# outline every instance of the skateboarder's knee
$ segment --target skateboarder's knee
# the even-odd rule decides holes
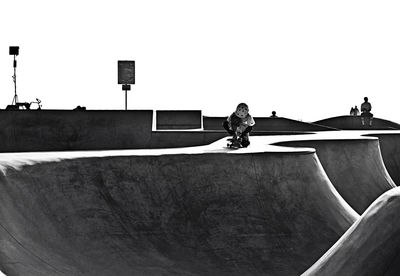
[[[234,135],[234,131],[231,129],[230,128],[229,122],[225,120],[222,125],[224,129],[229,133],[227,134]]]
[[[246,136],[247,135],[252,131],[252,126],[250,126],[246,127],[246,129],[242,132],[242,136]]]

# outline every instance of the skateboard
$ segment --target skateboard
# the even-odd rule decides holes
[[[227,146],[227,147],[231,149],[238,149],[242,147],[241,143],[242,141],[242,139],[237,137],[233,137],[226,140],[228,141]]]

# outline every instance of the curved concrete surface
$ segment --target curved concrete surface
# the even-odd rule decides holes
[[[347,115],[343,116],[339,116],[325,119],[314,122],[316,124],[334,128],[342,130],[400,130],[400,125],[394,122],[387,120],[374,117],[373,120],[372,126],[369,126],[368,122],[366,122],[366,125],[362,125],[360,116],[352,116]]]
[[[8,275],[298,275],[309,267],[332,246],[359,216],[340,196],[330,182],[320,163],[314,150],[272,146],[262,137],[253,137],[251,147],[235,151],[224,149],[225,138],[209,146],[168,150],[142,150],[91,152],[68,152],[0,154],[0,268]]]
[[[373,136],[379,138],[380,146],[384,163],[386,168],[394,182],[398,185],[400,184],[400,132],[392,131],[393,132],[377,133],[373,133],[368,135]]]
[[[363,215],[324,256],[302,275],[305,276],[318,276],[355,275],[359,276],[370,275],[374,275],[391,276],[400,275],[400,222],[398,218],[400,211],[400,188],[396,188],[387,192],[374,202]]]
[[[273,118],[269,117],[253,117],[256,123],[253,129],[253,133],[256,132],[266,132],[264,131],[273,132],[283,131],[288,132],[300,132],[319,131],[323,131],[336,130],[333,128],[329,127],[295,120],[282,117],[277,117]],[[222,128],[223,121],[227,119],[227,116],[223,117],[215,117],[203,116],[203,126],[204,130],[221,130]]]
[[[295,147],[311,147],[316,149],[318,157],[329,178],[335,187],[345,200],[361,215],[370,205],[375,200],[386,191],[396,186],[386,169],[382,158],[378,139],[369,137],[356,137],[352,139],[342,139],[339,134],[337,139],[328,138],[321,140],[311,137],[306,140],[283,142],[277,144]]]

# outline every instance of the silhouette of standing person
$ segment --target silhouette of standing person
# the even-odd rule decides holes
[[[353,106],[350,111],[350,115],[354,116],[358,116],[359,115],[359,111],[356,105],[353,109]]]
[[[360,112],[357,106],[355,106],[354,109],[354,116],[356,116],[360,115]]]
[[[272,111],[272,115],[269,117],[274,118],[279,117],[276,115],[276,111]]]
[[[373,113],[372,115],[371,111],[372,107],[370,103],[368,101],[368,97],[364,97],[364,101],[361,105],[361,119],[362,125],[365,125],[365,118],[368,118],[369,122],[369,126],[372,126]]]

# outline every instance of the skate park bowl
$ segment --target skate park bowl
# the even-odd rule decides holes
[[[388,157],[389,151],[398,152],[400,131],[371,131],[323,131],[302,135],[251,136],[251,146],[235,150],[226,148],[226,137],[204,146],[174,148],[76,151],[0,153],[0,256],[0,270],[7,275],[292,275],[399,275],[400,222],[397,218],[400,210],[400,191],[387,168],[397,169],[399,155]]]

